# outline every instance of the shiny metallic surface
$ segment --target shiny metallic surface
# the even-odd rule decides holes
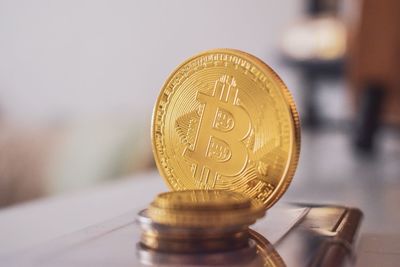
[[[300,148],[300,131],[299,120],[295,105],[289,92],[284,83],[272,69],[256,57],[240,51],[231,49],[217,49],[201,53],[187,60],[174,71],[167,80],[162,89],[154,109],[152,127],[153,151],[158,169],[171,189],[175,190],[196,189],[223,189],[236,191],[263,202],[266,208],[271,207],[282,195],[289,185],[296,169]]]

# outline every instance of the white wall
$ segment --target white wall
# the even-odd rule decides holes
[[[131,116],[150,116],[153,104],[161,86],[168,75],[182,60],[200,51],[211,48],[226,47],[241,49],[259,56],[273,66],[276,59],[276,51],[281,31],[297,17],[300,12],[302,1],[290,0],[259,0],[255,1],[211,0],[192,1],[184,0],[153,1],[149,0],[135,1],[75,0],[0,0],[0,111],[4,116],[15,121],[41,122],[66,118],[100,116],[104,114],[123,114]]]

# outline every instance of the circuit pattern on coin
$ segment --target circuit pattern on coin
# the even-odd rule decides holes
[[[273,70],[260,60],[253,56],[237,50],[227,49],[218,49],[204,52],[187,60],[171,74],[162,89],[154,109],[152,127],[153,151],[158,169],[172,190],[201,189],[222,189],[236,191],[263,202],[267,208],[273,205],[286,190],[294,174],[298,161],[300,146],[300,134],[298,114],[291,96],[283,82]]]

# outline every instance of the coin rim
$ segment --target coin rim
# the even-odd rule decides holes
[[[180,202],[169,199],[163,198],[164,196],[174,194],[174,192],[188,193],[203,192],[205,190],[197,189],[188,189],[184,190],[164,192],[157,195],[153,201],[151,205],[161,208],[165,209],[180,210],[203,210],[226,211],[244,209],[249,209],[252,205],[252,199],[245,194],[230,190],[222,190],[216,189],[206,190],[209,192],[218,192],[222,194],[230,194],[237,195],[242,198],[240,202],[226,204],[224,203],[216,205],[211,202],[207,204],[202,204],[198,205],[195,203]]]
[[[286,191],[292,180],[298,165],[301,146],[300,121],[299,116],[293,97],[284,82],[274,70],[263,61],[255,56],[240,50],[229,48],[218,48],[200,52],[190,57],[177,66],[169,75],[162,86],[153,108],[151,124],[151,139],[153,155],[158,171],[170,190],[177,191],[170,183],[163,167],[160,162],[160,158],[157,149],[155,141],[156,114],[162,95],[162,93],[175,75],[184,65],[197,58],[208,54],[223,53],[237,55],[241,56],[259,68],[263,73],[273,77],[277,86],[282,93],[285,102],[290,113],[291,124],[293,131],[291,132],[293,143],[290,149],[290,158],[283,176],[273,192],[264,204],[266,210],[268,209],[278,201]]]
[[[184,227],[212,227],[216,226],[220,227],[224,226],[245,225],[250,225],[255,223],[259,219],[265,216],[266,212],[261,206],[256,207],[252,206],[249,210],[241,211],[223,212],[215,211],[211,212],[203,211],[186,211],[166,210],[151,206],[150,206],[147,211],[148,216],[155,222],[159,224]]]

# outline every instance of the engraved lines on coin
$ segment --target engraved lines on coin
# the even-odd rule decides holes
[[[255,132],[247,112],[240,104],[236,82],[232,76],[224,75],[215,81],[214,85],[208,93],[198,92],[196,98],[197,108],[193,111],[180,116],[175,122],[175,129],[182,143],[186,146],[182,155],[191,163],[191,171],[197,187],[204,189],[210,189],[215,188],[217,181],[223,176],[235,176],[239,175],[245,178],[235,181],[236,186],[242,187],[244,192],[254,196],[261,201],[265,200],[277,186],[264,181],[266,176],[275,177],[284,167],[284,153],[275,139],[271,139],[268,143],[258,144],[258,148],[254,147]],[[239,143],[239,147],[235,151],[243,157],[234,157],[233,160],[239,160],[239,166],[234,173],[227,162],[237,165],[238,161],[232,161],[232,147]],[[263,116],[261,113],[255,122],[258,126],[263,123]],[[245,129],[234,130],[236,124]],[[233,132],[230,139],[228,132]],[[236,120],[240,122],[235,124]]]
[[[196,99],[202,104],[202,109],[197,112],[184,115],[178,119],[175,126],[184,143],[188,144],[182,155],[187,159],[193,163],[191,170],[194,178],[197,184],[200,188],[207,189],[214,188],[218,179],[222,176],[235,176],[241,173],[246,166],[249,157],[246,145],[242,142],[249,135],[251,128],[251,122],[248,113],[239,105],[238,90],[234,76],[223,75],[215,82],[212,95],[211,96],[198,91]],[[194,125],[197,124],[197,128],[194,132]]]

